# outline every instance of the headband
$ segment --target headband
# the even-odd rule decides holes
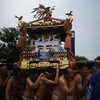
[[[53,74],[46,71],[46,74],[50,75],[54,75],[56,73],[54,72]]]

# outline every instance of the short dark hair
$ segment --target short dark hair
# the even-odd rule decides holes
[[[7,65],[1,64],[0,63],[0,68],[4,66],[5,66]]]
[[[1,68],[5,66],[8,67],[4,64],[0,64],[0,70],[1,72]]]
[[[35,75],[37,73],[35,69],[33,69],[30,71],[30,75]]]
[[[97,69],[99,69],[99,64],[95,64],[92,66],[92,70],[93,68],[96,72]]]
[[[79,67],[79,69],[84,69],[82,68],[86,67],[88,68],[88,64],[85,63],[81,63]]]
[[[17,75],[21,70],[20,68],[14,68],[13,75]]]
[[[64,75],[65,73],[68,74],[68,69],[73,69],[70,67],[66,67],[64,71]]]
[[[50,66],[46,68],[46,72],[51,73],[49,74],[54,74],[55,73],[55,69],[52,67]]]

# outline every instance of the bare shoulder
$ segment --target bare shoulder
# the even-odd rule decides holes
[[[49,80],[45,77],[43,75],[40,79],[40,81],[44,81]]]
[[[34,84],[30,78],[29,76],[26,80],[26,86],[31,87],[33,87],[33,83]]]
[[[11,85],[13,82],[14,78],[15,77],[11,76],[8,81],[7,84],[7,85]]]
[[[59,83],[62,84],[66,83],[66,82],[63,75],[59,77]]]
[[[65,80],[64,75],[63,75],[59,77],[59,85],[63,91],[67,90],[68,88],[66,78]]]
[[[29,85],[34,83],[32,81],[29,76],[26,80],[26,84]]]
[[[26,84],[29,83],[30,78],[28,77],[26,80]]]
[[[11,76],[8,81],[9,82],[11,83],[14,79],[14,78],[15,77]]]
[[[28,82],[30,79],[28,76],[26,80]]]
[[[49,79],[45,78],[47,77],[42,76],[40,79],[40,84],[43,83],[49,84],[53,84],[53,81]]]
[[[65,80],[64,79],[64,75],[62,75],[59,77],[59,81]]]

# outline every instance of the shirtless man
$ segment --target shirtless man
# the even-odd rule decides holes
[[[33,100],[33,98],[37,88],[38,88],[40,80],[40,78],[43,74],[42,72],[38,78],[38,76],[37,72],[34,70],[33,69],[30,73],[30,75],[27,79],[26,81],[26,85],[24,93],[22,97],[22,100]]]
[[[51,67],[47,67],[46,71],[44,75],[44,77],[43,75],[40,79],[40,85],[35,95],[34,94],[34,99],[32,100],[43,100],[43,99],[46,94],[48,90],[50,85],[54,85],[58,83],[59,71],[59,67],[57,66],[55,66],[56,71],[56,75],[54,80],[55,81],[51,80],[53,73],[54,75],[55,70]]]
[[[81,98],[81,100],[86,100],[86,88],[89,78],[90,80],[91,74],[88,73],[88,68],[87,64],[83,63],[80,67],[79,71],[80,69],[80,73],[75,76],[76,77],[80,77],[81,81],[77,84],[77,89]]]
[[[20,83],[21,73],[21,69],[19,68],[15,68],[13,74],[13,76],[11,76],[7,83],[5,95],[6,96],[6,100],[15,100],[18,89],[19,83]]]
[[[18,99],[21,100],[22,98],[22,96],[24,92],[26,84],[26,80],[28,76],[28,75],[23,73],[23,70],[21,73],[21,78],[19,88],[18,95]]]
[[[6,84],[10,76],[10,72],[9,74],[7,67],[5,65],[1,64],[0,67],[0,100],[4,100],[5,94],[5,92]]]
[[[75,89],[77,82],[78,84],[78,79],[76,78],[74,78],[74,73],[72,68],[68,67],[66,69],[65,67],[64,74],[59,77],[59,82],[56,86],[55,84],[55,88],[54,91],[52,95],[52,100],[66,100],[66,96],[71,94],[72,96],[71,97],[69,96],[67,100],[75,100],[76,95],[77,94],[73,92],[76,91]],[[69,87],[70,85],[70,89]]]

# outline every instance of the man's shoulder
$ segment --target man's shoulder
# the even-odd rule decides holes
[[[30,77],[27,77],[26,81],[26,85],[28,85],[31,81],[33,84],[33,82]]]
[[[40,81],[41,81],[50,80],[46,78],[47,77],[42,76],[40,79]]]
[[[12,76],[8,79],[8,83],[11,84],[14,82],[14,76]]]
[[[64,74],[60,76],[59,75],[59,79],[64,79]]]
[[[9,79],[10,81],[14,81],[15,79],[14,75],[13,77],[12,75]]]
[[[26,81],[30,80],[30,77],[27,77]]]
[[[64,77],[64,75],[61,75],[59,78],[59,82],[63,83],[67,82],[66,81]]]

